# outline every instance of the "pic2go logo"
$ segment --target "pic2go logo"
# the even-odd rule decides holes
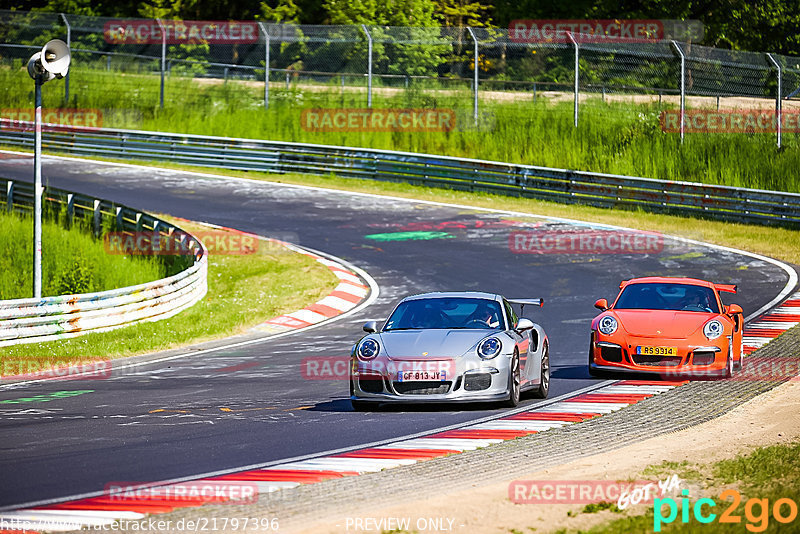
[[[663,525],[670,524],[676,520],[680,509],[682,523],[686,524],[690,523],[690,511],[699,523],[707,524],[716,520],[718,516],[710,510],[717,506],[717,502],[710,498],[702,498],[697,500],[692,507],[688,498],[689,490],[683,490],[680,507],[674,498],[655,498],[654,503],[654,532],[661,532]],[[751,532],[762,532],[767,529],[769,525],[770,513],[775,520],[783,524],[792,523],[798,516],[798,506],[792,499],[784,498],[776,500],[770,508],[768,499],[751,498],[745,503],[744,514],[747,521],[745,525],[746,529]],[[723,513],[719,515],[719,523],[741,524],[742,520],[741,515],[736,515],[735,511],[742,501],[740,493],[734,489],[729,489],[720,493],[719,500],[733,499]],[[668,511],[665,517],[665,507]]]

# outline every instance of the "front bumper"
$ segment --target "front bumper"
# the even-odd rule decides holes
[[[731,339],[724,336],[712,341],[705,340],[665,339],[647,338],[630,336],[621,339],[608,336],[599,336],[593,332],[590,348],[589,366],[591,370],[636,373],[656,374],[666,377],[712,377],[725,376]],[[661,356],[637,354],[637,346],[677,347],[677,354]]]
[[[508,388],[511,356],[501,355],[490,360],[478,361],[455,361],[454,368],[444,381],[398,381],[397,372],[387,371],[359,370],[357,358],[352,361],[350,377],[352,394],[351,400],[393,403],[461,403],[502,401],[509,398]],[[418,363],[429,364],[429,362],[405,362],[411,365]]]

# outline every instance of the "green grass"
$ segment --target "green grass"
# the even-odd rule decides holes
[[[42,229],[42,296],[49,296],[67,294],[96,292],[153,281],[167,276],[167,266],[160,259],[107,254],[102,242],[76,227],[69,230],[53,221],[45,220]],[[32,298],[33,246],[33,218],[3,211],[0,215],[0,249],[3,253],[0,257],[0,300],[27,298]]]
[[[542,97],[521,102],[482,100],[480,109],[494,116],[493,128],[480,132],[471,127],[471,97],[468,91],[425,91],[413,88],[384,94],[377,88],[373,98],[375,108],[447,108],[459,110],[465,128],[449,132],[321,132],[304,130],[299,122],[303,108],[365,108],[365,93],[349,90],[342,93],[333,85],[323,91],[306,87],[272,88],[269,111],[263,108],[263,84],[237,81],[197,81],[176,76],[167,79],[165,109],[159,109],[159,77],[150,75],[117,73],[78,67],[71,69],[70,101],[64,105],[62,80],[49,83],[44,90],[44,107],[94,108],[103,110],[103,126],[111,127],[393,149],[675,180],[683,180],[776,190],[800,191],[800,179],[795,171],[800,165],[800,134],[784,133],[784,150],[776,150],[774,134],[688,134],[682,147],[677,134],[661,133],[658,116],[662,108],[658,104],[602,103],[598,97],[582,104],[579,129],[573,128],[571,102],[553,103]],[[23,69],[4,67],[0,69],[0,85],[7,89],[0,99],[0,108],[31,108],[31,81]]]
[[[311,258],[282,248],[261,243],[256,253],[247,255],[210,255],[208,271],[208,294],[201,302],[169,319],[150,323],[141,323],[107,332],[90,334],[68,340],[12,346],[0,349],[0,369],[6,369],[5,374],[13,374],[14,369],[38,370],[56,363],[97,361],[173,348],[190,343],[196,343],[242,333],[248,328],[278,315],[299,309],[330,293],[338,281],[328,269]],[[198,228],[181,222],[181,227],[190,232]]]
[[[751,516],[747,517],[747,500],[752,499],[767,499],[770,513],[774,504],[778,499],[787,498],[800,506],[800,442],[789,445],[776,445],[757,449],[748,454],[742,455],[707,466],[691,465],[691,471],[700,470],[710,475],[705,479],[706,489],[703,495],[689,494],[690,506],[699,498],[706,497],[714,499],[718,506],[711,511],[717,514],[717,520],[707,524],[700,524],[690,511],[688,522],[682,523],[680,507],[675,521],[663,528],[662,532],[676,533],[795,532],[800,528],[800,517],[787,524],[781,524],[772,517],[763,517],[758,506],[751,506]],[[559,532],[567,533],[605,534],[630,533],[652,533],[654,529],[654,512],[652,508],[647,513],[619,518],[585,531],[564,529]],[[720,514],[729,507],[731,501],[719,497],[723,488],[734,488],[741,493],[741,501],[738,507],[732,509],[732,516],[739,516],[741,522],[737,525],[718,522]],[[649,467],[644,473],[653,474],[668,469],[668,465]],[[784,504],[782,514],[789,515],[789,508]],[[709,508],[705,506],[702,513],[708,514]],[[676,501],[680,504],[680,496],[675,496]],[[681,463],[680,468],[688,467]]]

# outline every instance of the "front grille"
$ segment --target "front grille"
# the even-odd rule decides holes
[[[631,357],[635,365],[652,366],[675,367],[680,365],[682,358],[677,356],[658,356],[650,355],[632,354]]]
[[[491,374],[487,373],[469,373],[465,375],[464,389],[467,391],[479,391],[487,389],[491,386],[491,380],[492,382]]]
[[[383,378],[379,375],[359,375],[359,386],[362,391],[368,393],[383,393],[384,389]]]
[[[693,352],[693,364],[698,365],[705,366],[713,364],[715,359],[715,352]]]
[[[443,382],[439,381],[409,381],[407,382],[393,382],[393,386],[396,392],[401,395],[419,395],[442,394],[447,394],[452,383],[448,381]]]
[[[600,355],[603,360],[610,362],[622,362],[622,349],[619,347],[612,347],[600,346]]]

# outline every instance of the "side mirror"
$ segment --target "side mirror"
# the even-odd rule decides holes
[[[377,321],[372,320],[365,323],[362,328],[364,332],[370,333],[374,333],[377,332]]]
[[[530,319],[524,318],[520,318],[515,326],[515,330],[520,331],[530,330],[530,329],[534,328],[534,323]]]
[[[609,309],[609,305],[607,300],[603,298],[600,298],[602,299],[598,299],[594,304],[594,307],[602,311]]]
[[[743,314],[743,310],[740,305],[734,304],[730,304],[732,305],[726,306],[726,313],[729,315]]]

